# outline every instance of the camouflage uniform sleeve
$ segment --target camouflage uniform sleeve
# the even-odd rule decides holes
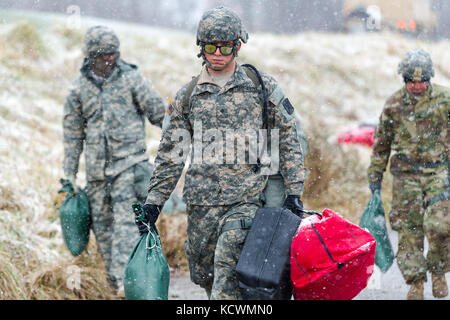
[[[85,137],[85,121],[82,114],[82,107],[77,86],[71,87],[71,89],[64,105],[63,116],[63,134],[64,156],[63,166],[64,174],[67,176],[71,175],[75,176],[77,175],[80,156],[83,150],[83,145]]]
[[[169,104],[167,110],[165,127],[163,131],[157,154],[155,161],[155,168],[149,183],[148,196],[145,202],[158,205],[163,205],[170,196],[176,185],[182,173],[190,147],[192,134],[192,130],[188,119],[185,119],[182,110],[181,101],[187,86],[184,86],[177,94],[173,103]]]
[[[446,149],[445,150],[446,154],[445,155],[448,163],[449,163],[450,159],[450,128],[449,130],[450,124],[450,90],[447,90],[446,92],[447,94],[446,95],[445,112],[447,117],[446,142],[445,140],[446,145]],[[450,175],[450,168],[448,174]],[[450,184],[450,180],[449,178],[449,182]],[[448,164],[449,166],[450,166],[450,164]]]
[[[135,79],[135,84],[133,90],[133,94],[135,103],[137,107],[141,109],[143,113],[149,121],[151,123],[161,128],[164,116],[166,103],[157,91],[150,80],[146,79],[137,71],[136,71],[134,79]]]
[[[391,150],[391,144],[393,140],[394,136],[394,132],[393,119],[390,110],[387,104],[381,113],[378,126],[374,135],[375,140],[372,153],[371,158],[370,164],[368,170],[368,179],[370,184],[380,184],[383,178],[383,175],[387,165],[389,158]]]
[[[268,91],[269,97],[269,104],[270,112],[274,112],[274,128],[279,130],[279,170],[283,178],[286,190],[286,195],[302,195],[304,187],[304,183],[306,172],[304,165],[304,153],[302,149],[297,130],[297,125],[295,109],[292,105],[282,89],[274,79],[265,75],[264,78],[269,79]]]

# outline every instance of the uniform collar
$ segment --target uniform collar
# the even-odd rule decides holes
[[[230,80],[226,83],[224,87],[220,88],[214,84],[210,81],[206,70],[206,66],[204,66],[198,80],[197,85],[194,90],[192,94],[199,94],[205,92],[209,92],[214,93],[223,92],[223,93],[235,87],[240,86],[244,86],[246,85],[253,86],[253,82],[247,75],[243,68],[240,64],[236,63],[236,67],[233,75]],[[206,73],[206,76],[203,74]]]
[[[209,73],[206,66],[207,65],[203,66],[202,70],[200,74],[199,79],[197,83],[200,85],[208,83],[211,84],[215,85],[219,87],[219,85],[215,82],[214,77],[214,76]],[[229,79],[230,81],[233,76],[235,71],[234,69],[226,74],[223,74],[224,77],[229,77],[228,81]]]

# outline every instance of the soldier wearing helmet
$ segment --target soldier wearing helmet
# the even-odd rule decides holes
[[[64,161],[63,166],[65,175],[74,185],[78,171],[80,154],[85,151],[86,181],[86,192],[89,199],[93,229],[98,247],[109,275],[109,282],[115,289],[120,289],[123,282],[123,275],[128,257],[137,239],[133,216],[131,212],[131,203],[139,201],[144,202],[147,193],[146,185],[153,169],[146,152],[145,129],[145,117],[152,124],[161,128],[165,110],[165,103],[150,81],[145,79],[138,70],[137,66],[127,63],[120,58],[118,37],[110,28],[103,26],[95,26],[88,29],[83,40],[83,53],[85,57],[81,69],[81,73],[74,81],[65,102],[63,117]]]
[[[235,59],[231,59],[225,64],[219,66],[211,62],[206,58],[205,53],[211,44],[218,43],[226,43],[230,46],[226,47],[227,52],[224,54],[228,55],[232,53],[233,58],[236,57],[240,48],[240,41],[246,43],[248,39],[248,34],[243,26],[240,18],[232,11],[226,8],[220,8],[205,13],[199,23],[197,31],[197,37],[196,44],[202,48],[199,55],[203,57],[204,62],[210,70],[220,71],[225,70]]]
[[[392,209],[389,215],[392,228],[400,233],[397,257],[398,265],[406,282],[410,287],[407,299],[423,299],[424,283],[427,279],[427,271],[431,271],[433,295],[440,298],[447,296],[448,289],[444,273],[449,271],[450,244],[449,187],[449,133],[448,129],[450,97],[449,89],[431,82],[434,72],[433,64],[429,54],[420,48],[408,52],[399,64],[398,73],[404,78],[405,86],[389,98],[381,114],[378,127],[375,134],[375,142],[368,173],[370,191],[380,190],[384,172],[389,159],[393,182]],[[424,235],[429,243],[429,250],[424,258]]]
[[[82,50],[90,69],[95,79],[100,80],[109,76],[116,66],[116,63],[120,56],[119,45],[120,47],[120,42],[117,36],[112,30],[104,26],[95,26],[88,30],[83,40],[83,46]]]
[[[281,132],[277,146],[272,138],[272,149],[279,148],[279,168],[286,191],[284,205],[300,215],[303,208],[300,198],[302,193],[305,174],[303,163],[303,153],[296,130],[297,125],[294,108],[275,79],[269,75],[239,64],[236,60],[242,42],[247,43],[248,35],[239,17],[228,8],[220,7],[204,12],[198,26],[197,41],[204,64],[199,76],[195,77],[178,91],[173,103],[167,108],[168,124],[164,128],[144,209],[149,223],[155,223],[158,217],[159,210],[175,187],[182,173],[188,152],[182,152],[182,158],[178,158],[180,149],[188,150],[193,146],[190,164],[184,180],[184,198],[187,204],[188,225],[185,246],[192,281],[204,288],[210,299],[242,299],[236,277],[235,270],[245,239],[257,209],[263,206],[265,201],[263,194],[267,181],[266,163],[250,161],[253,143],[242,144],[246,155],[239,161],[236,156],[235,141],[249,132],[258,133],[266,123],[272,132]],[[266,90],[263,95],[258,74]],[[186,144],[181,148],[180,133]],[[266,118],[263,105],[268,105]]]

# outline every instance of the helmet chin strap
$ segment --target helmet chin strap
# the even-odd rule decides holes
[[[230,59],[227,63],[227,64],[222,67],[218,67],[212,66],[210,62],[208,61],[203,52],[203,49],[201,49],[201,51],[198,55],[198,57],[202,57],[203,59],[203,65],[205,65],[210,69],[214,70],[215,71],[220,71],[224,70],[229,67],[229,66],[237,56],[237,51],[238,53],[237,46],[238,45],[234,45],[233,50],[233,59]]]

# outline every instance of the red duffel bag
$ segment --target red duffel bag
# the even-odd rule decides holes
[[[299,227],[298,232],[294,237],[291,246],[291,278],[293,286],[295,300],[350,300],[366,287],[370,277],[374,270],[375,253],[376,241],[370,233],[350,222],[338,214],[326,208],[321,215],[313,215],[303,219]]]
[[[359,144],[368,146],[372,147],[374,143],[374,134],[376,130],[376,126],[362,126],[350,129],[343,132],[337,137],[337,141],[342,144],[342,143]]]

